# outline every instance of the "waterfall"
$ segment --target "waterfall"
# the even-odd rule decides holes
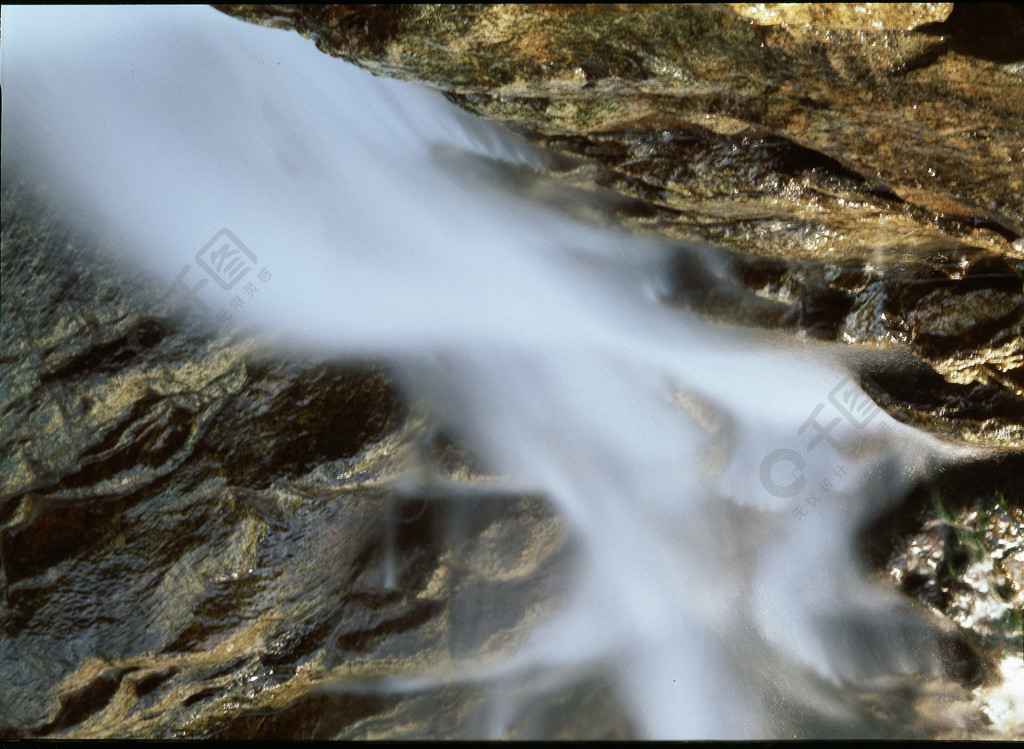
[[[321,53],[299,34],[250,25],[202,7],[6,8],[3,12],[3,165],[38,181],[70,220],[172,288],[203,301],[213,327],[224,319],[289,343],[281,349],[375,358],[394,364],[406,391],[512,484],[554,502],[581,548],[578,574],[559,614],[539,624],[514,657],[498,664],[464,665],[469,678],[494,681],[546,669],[556,676],[596,665],[610,672],[619,697],[648,738],[741,738],[779,736],[776,697],[825,715],[842,715],[841,688],[893,674],[933,674],[938,667],[931,631],[894,593],[868,580],[855,551],[856,532],[942,463],[957,459],[952,448],[895,421],[866,398],[843,348],[716,325],[663,303],[667,263],[680,252],[719,275],[714,248],[679,245],[579,221],[517,187],[548,156],[497,125],[472,118],[429,89],[372,75]],[[496,706],[491,736],[500,736],[511,705]]]

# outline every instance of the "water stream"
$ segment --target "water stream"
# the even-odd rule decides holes
[[[407,391],[512,485],[552,500],[582,549],[572,595],[559,614],[541,623],[515,655],[498,663],[466,664],[462,677],[509,684],[526,674],[546,672],[556,681],[597,665],[606,670],[643,735],[650,738],[736,738],[780,735],[779,704],[798,705],[824,720],[844,716],[843,689],[864,688],[893,676],[937,673],[940,666],[932,631],[898,596],[869,580],[853,546],[857,531],[941,463],[958,458],[951,448],[890,418],[867,399],[842,348],[752,333],[711,323],[663,304],[667,262],[682,252],[711,274],[722,274],[712,248],[680,246],[578,221],[520,187],[547,157],[511,133],[463,113],[431,89],[380,78],[323,54],[298,34],[249,25],[207,8],[3,9],[3,165],[33,176],[77,225],[181,294],[194,294],[209,308],[211,328],[227,320],[275,339],[283,351],[308,350],[391,362]],[[496,704],[484,737],[501,736],[518,699],[510,689],[507,704]]]

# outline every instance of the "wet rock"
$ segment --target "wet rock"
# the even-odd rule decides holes
[[[108,737],[234,736],[331,738],[381,732],[394,706],[434,721],[427,734],[439,736],[462,719],[466,737],[477,731],[474,714],[487,707],[475,686],[442,685],[413,700],[360,695],[365,681],[451,671],[460,658],[498,657],[516,644],[563,582],[570,551],[562,524],[545,504],[481,485],[470,457],[433,434],[428,423],[407,408],[384,368],[367,363],[281,359],[228,331],[213,334],[152,282],[105,260],[102,249],[45,221],[46,204],[14,184],[3,190],[3,389],[0,405],[4,442],[0,507],[0,683],[18,687],[0,689],[0,730],[7,736]],[[409,494],[409,472],[452,483],[441,498]],[[336,699],[312,695],[327,681],[341,683]],[[379,720],[376,728],[361,727],[369,716]]]
[[[324,465],[355,456],[366,444],[382,439],[403,417],[402,405],[386,374],[369,368],[314,367],[264,356],[250,363],[247,384],[225,405],[225,411],[204,436],[204,445],[230,471],[233,483],[263,489],[276,478],[296,478]],[[244,428],[246,440],[240,442],[231,436]]]

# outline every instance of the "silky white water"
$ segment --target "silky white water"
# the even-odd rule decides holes
[[[502,129],[460,112],[435,91],[380,78],[325,55],[296,33],[251,26],[207,8],[52,9],[3,7],[3,160],[39,182],[73,221],[154,275],[201,299],[211,314],[289,342],[290,347],[392,362],[411,396],[518,488],[548,497],[565,517],[582,550],[579,573],[562,613],[541,623],[520,652],[499,664],[465,664],[464,678],[515,684],[516,675],[549,671],[555,681],[596,665],[606,671],[640,731],[649,738],[734,738],[782,735],[783,721],[772,706],[780,699],[813,715],[843,719],[847,708],[821,685],[861,685],[888,675],[934,673],[939,661],[927,627],[892,594],[869,582],[852,546],[858,529],[952,455],[936,441],[894,421],[867,401],[835,347],[805,345],[717,326],[660,303],[666,260],[680,251],[712,264],[715,254],[703,248],[683,248],[581,223],[517,191],[510,174],[543,163],[544,156]],[[517,709],[511,688],[480,737],[500,737]]]

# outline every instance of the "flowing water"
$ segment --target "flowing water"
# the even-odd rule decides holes
[[[595,666],[605,669],[643,736],[657,738],[778,736],[800,713],[818,734],[847,713],[843,695],[907,675],[934,675],[941,668],[934,633],[898,596],[869,580],[854,548],[858,530],[941,464],[958,458],[952,449],[893,420],[867,400],[843,350],[719,326],[665,305],[667,264],[681,254],[726,285],[716,249],[670,244],[575,220],[521,187],[548,158],[515,135],[463,113],[432,90],[380,78],[325,55],[295,33],[248,25],[207,8],[36,9],[3,8],[3,166],[31,175],[73,221],[156,277],[207,300],[212,328],[226,310],[235,322],[274,338],[282,350],[312,350],[392,362],[406,391],[512,486],[547,497],[566,521],[580,550],[571,596],[513,655],[495,662],[465,664],[459,678],[509,684],[541,672],[556,682]],[[495,704],[484,736],[501,736],[518,699],[510,689],[507,702]],[[412,687],[397,680],[377,687],[397,691]]]

